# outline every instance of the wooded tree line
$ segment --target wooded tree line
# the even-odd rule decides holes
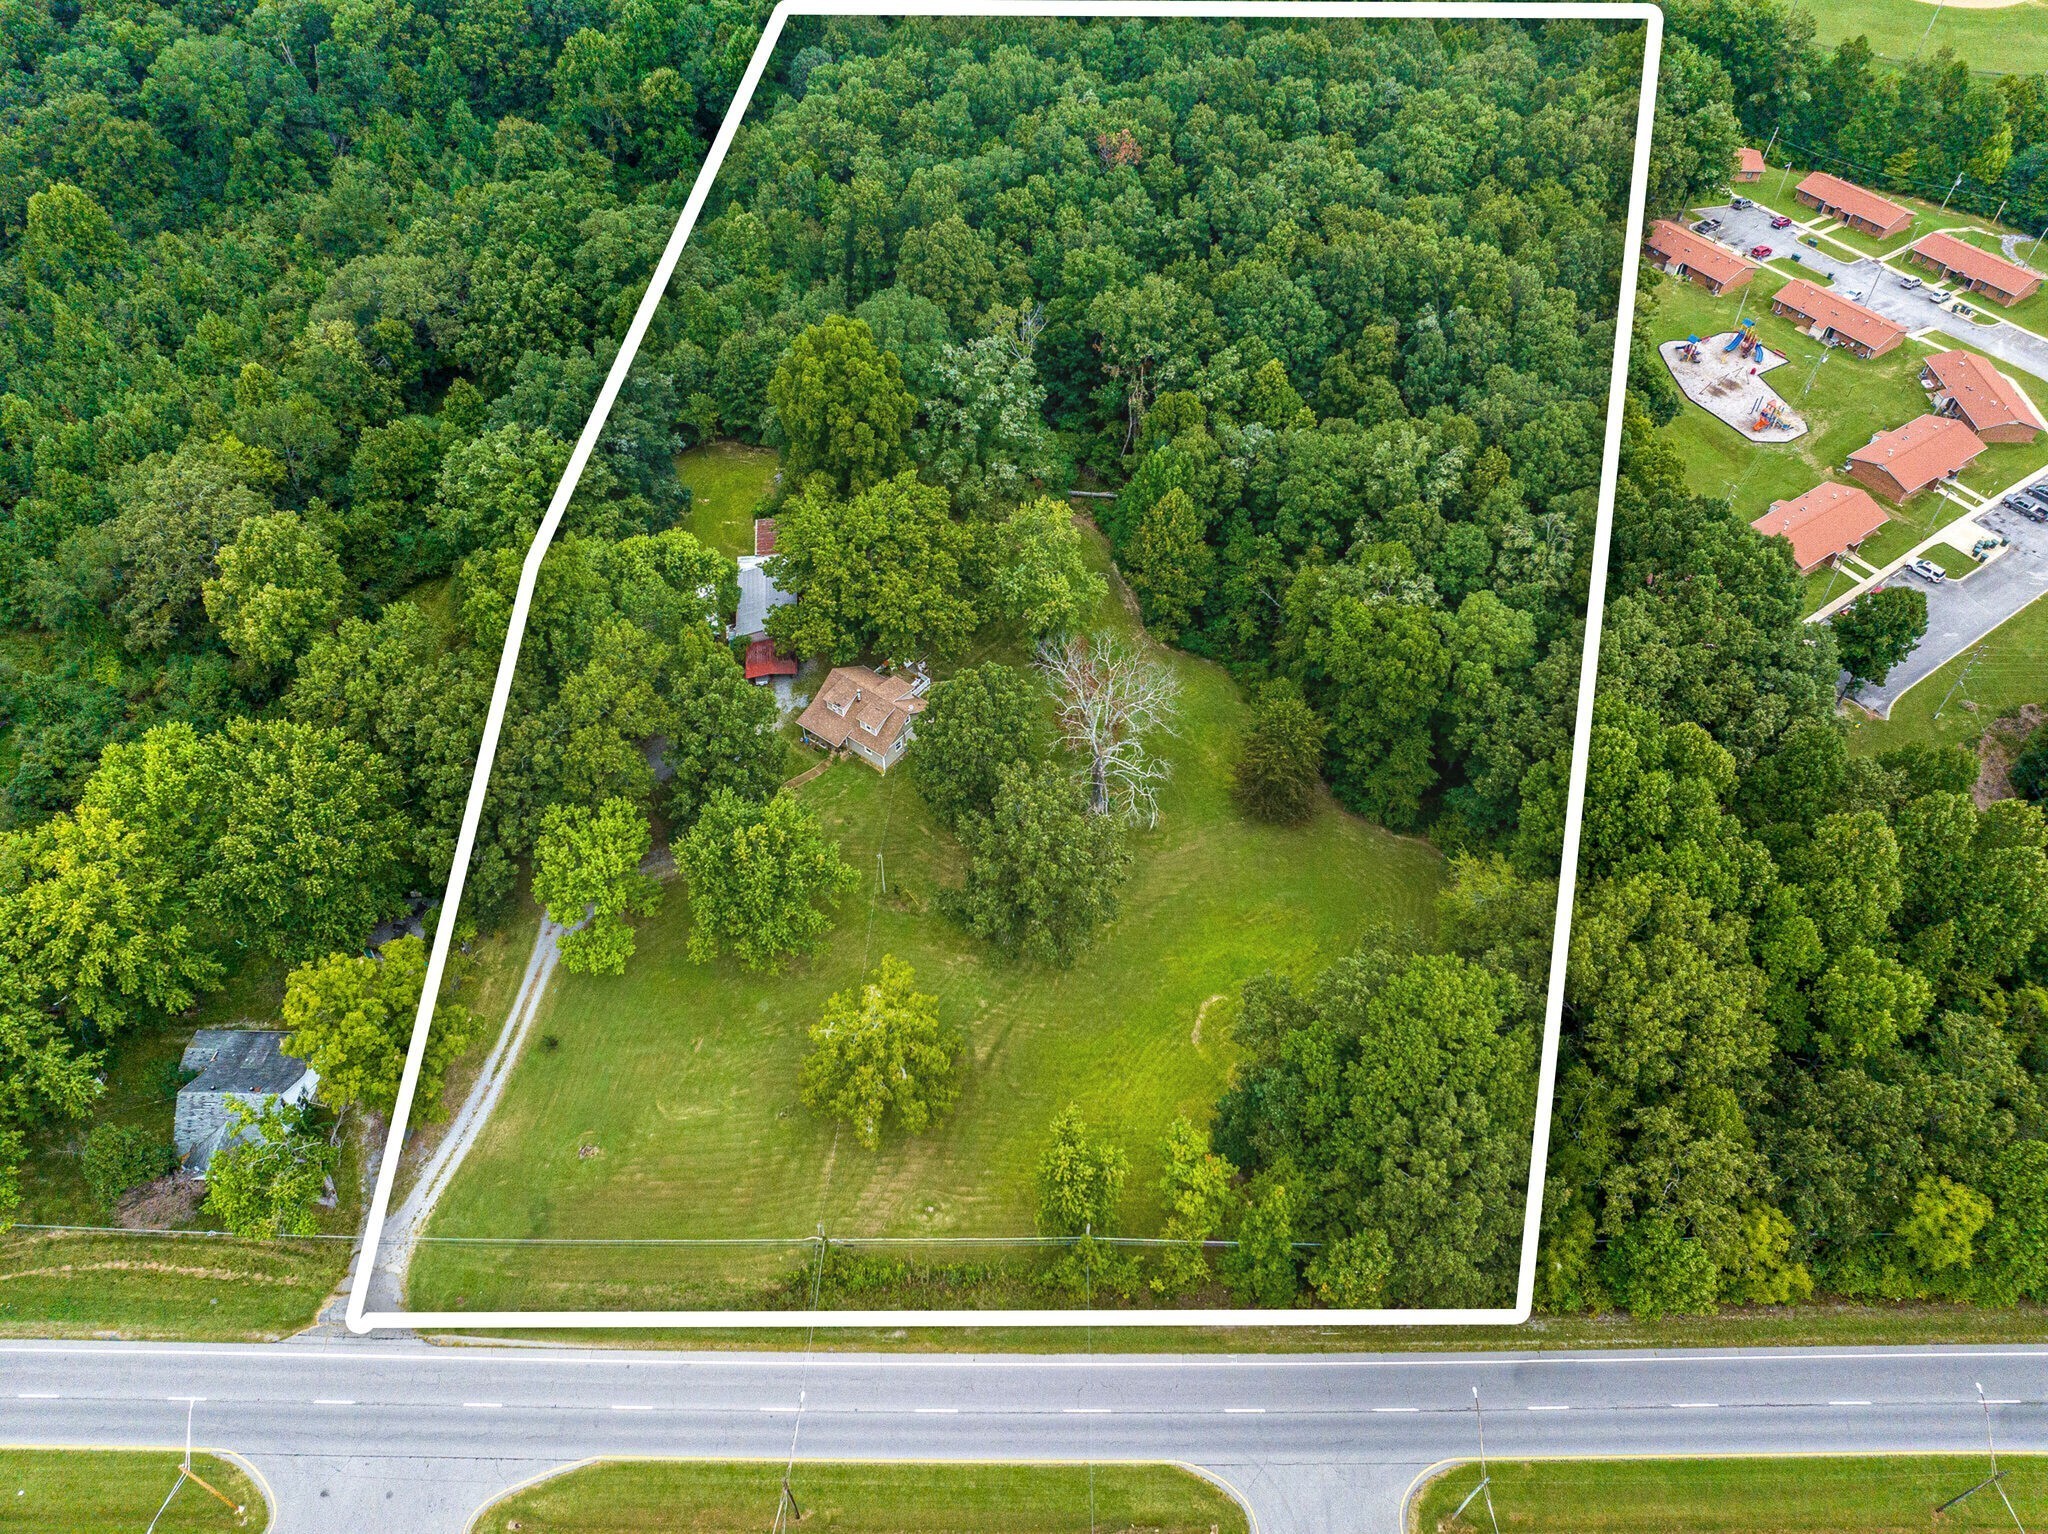
[[[1671,32],[1705,55],[1727,79],[1727,92],[1714,91],[1732,104],[1750,143],[1761,148],[1776,135],[1772,161],[1831,171],[1873,188],[1915,194],[1990,217],[2003,205],[2007,223],[2037,231],[2048,224],[2048,76],[2003,72],[2003,59],[1957,57],[1946,47],[1902,61],[1879,59],[1861,35],[1827,48],[1816,43],[1814,12],[1789,0],[1670,0],[1665,9]]]

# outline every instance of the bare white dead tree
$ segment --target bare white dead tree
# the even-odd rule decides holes
[[[1040,644],[1036,661],[1056,696],[1064,739],[1090,762],[1090,806],[1096,814],[1118,811],[1136,824],[1157,825],[1157,789],[1170,777],[1170,764],[1152,754],[1147,741],[1157,734],[1175,735],[1179,684],[1174,672],[1137,643],[1104,631]]]

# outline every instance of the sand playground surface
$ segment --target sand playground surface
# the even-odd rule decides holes
[[[1680,339],[1662,343],[1659,352],[1686,397],[1754,442],[1787,443],[1807,433],[1806,423],[1762,377],[1787,359],[1758,343],[1747,355],[1740,348],[1728,350],[1733,331],[1692,342]]]

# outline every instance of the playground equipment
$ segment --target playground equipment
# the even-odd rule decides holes
[[[1724,352],[1740,351],[1741,356],[1748,357],[1757,345],[1753,319],[1745,319],[1738,330],[1731,334],[1730,339],[1723,348]]]
[[[1679,350],[1679,355],[1689,362],[1697,364],[1701,361],[1699,348],[1700,338],[1695,334],[1689,334]]]
[[[1755,409],[1752,431],[1761,432],[1766,430],[1787,431],[1794,430],[1797,424],[1781,400],[1765,395],[1759,400]]]

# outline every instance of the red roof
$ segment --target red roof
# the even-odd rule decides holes
[[[1890,519],[1870,494],[1857,486],[1828,481],[1791,500],[1775,502],[1750,525],[1764,536],[1784,536],[1790,541],[1796,565],[1803,572],[1853,548]]]
[[[1910,211],[1902,206],[1841,178],[1824,172],[1813,172],[1799,183],[1798,190],[1847,215],[1863,219],[1880,227],[1888,228],[1901,220],[1910,218]]]
[[[1858,343],[1875,350],[1906,334],[1908,327],[1805,279],[1793,279],[1779,290],[1774,300]]]
[[[1863,462],[1886,471],[1908,495],[1962,469],[1985,449],[1986,444],[1964,423],[1951,417],[1923,415],[1893,430],[1878,434],[1869,443],[1847,455],[1851,463]]]
[[[1759,175],[1767,168],[1763,153],[1753,147],[1743,146],[1738,149],[1737,168],[1738,174]]]
[[[2020,386],[1985,360],[1964,350],[1950,350],[1930,356],[1925,368],[1955,402],[1963,420],[1976,432],[2009,426],[2022,426],[2035,430],[2048,429],[2048,424]]]
[[[1945,233],[1933,232],[1914,242],[1911,250],[1974,282],[1984,282],[2004,292],[2017,293],[2042,280],[2042,274],[2018,263],[2010,261]]]
[[[754,525],[754,552],[756,556],[766,556],[774,554],[776,549],[776,520],[772,518],[756,518]]]
[[[1645,242],[1647,248],[1667,262],[1680,263],[1723,286],[1756,270],[1755,263],[1671,220],[1656,220]]]
[[[799,668],[797,660],[777,654],[775,641],[767,636],[751,640],[747,649],[744,668],[746,678],[751,682],[766,677],[796,675]]]

